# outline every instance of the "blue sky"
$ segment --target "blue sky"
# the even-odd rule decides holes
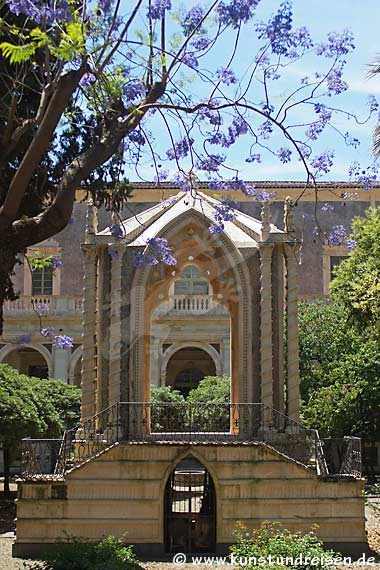
[[[325,103],[354,113],[362,120],[367,114],[367,101],[370,94],[376,95],[380,103],[380,77],[371,79],[366,77],[369,65],[380,52],[380,41],[378,33],[380,22],[380,2],[376,0],[293,0],[294,27],[305,26],[310,30],[314,40],[323,42],[328,32],[349,29],[354,33],[356,49],[347,56],[344,78],[350,86],[349,91],[339,96],[324,99]],[[364,167],[372,162],[371,148],[374,120],[364,125],[359,125],[342,117],[336,124],[344,132],[349,131],[351,135],[360,139],[361,143],[357,149],[346,146],[342,138],[331,129],[326,129],[314,147],[317,152],[328,150],[335,153],[334,165],[330,173],[326,174],[322,180],[347,180],[349,166],[355,159]],[[246,180],[305,180],[305,171],[300,161],[295,159],[287,164],[283,164],[267,152],[261,164],[249,164],[244,160],[249,153],[250,140],[247,136],[242,138],[238,145],[231,147],[228,156],[228,163],[239,170],[239,176]],[[272,84],[272,98],[274,102],[281,100],[291,85],[298,85],[300,78],[327,67],[329,63],[322,57],[297,61],[289,67],[287,78]],[[255,43],[251,25],[251,29],[247,26],[242,34],[240,51],[231,66],[237,76],[243,76],[256,54],[259,43]],[[230,43],[226,37],[210,57],[211,67],[224,66],[229,59],[234,39],[231,34]],[[156,122],[156,117],[149,121],[149,126],[159,145],[159,151],[162,157],[170,144],[164,128]],[[257,19],[267,20],[270,15],[278,9],[281,0],[261,0],[257,12]],[[140,174],[147,180],[152,179],[152,170],[151,159],[141,165]],[[312,109],[307,111],[295,111],[294,116],[297,123],[313,116]],[[275,150],[284,144],[284,140],[274,135],[268,144]],[[196,81],[189,85],[189,91],[197,95],[204,89]],[[184,3],[186,10],[194,5],[193,1]],[[171,173],[177,170],[172,162],[168,168]],[[173,126],[174,139],[180,138],[180,132],[176,133]],[[225,171],[224,176],[229,178],[229,172]],[[219,150],[215,147],[209,150],[213,152]]]

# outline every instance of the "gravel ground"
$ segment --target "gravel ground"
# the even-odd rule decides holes
[[[0,570],[36,570],[41,567],[36,561],[24,560],[16,558],[12,558],[11,554],[13,537],[0,536]],[[367,527],[369,539],[369,543],[372,549],[380,553],[380,499],[370,499],[369,504],[366,509]],[[145,570],[173,570],[180,569],[181,566],[177,566],[170,562],[143,562],[142,565]],[[376,570],[380,570],[380,556],[378,561],[374,564],[364,566],[356,564],[352,566],[345,565],[342,569],[347,570],[354,568],[358,570],[361,568]],[[193,564],[187,563],[182,565],[185,570],[203,570],[210,569],[210,565],[202,564]]]

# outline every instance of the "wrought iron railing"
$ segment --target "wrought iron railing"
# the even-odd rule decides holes
[[[50,471],[58,475],[93,458],[116,443],[136,441],[149,443],[160,442],[210,443],[255,442],[262,442],[308,467],[316,469],[319,475],[328,476],[330,471],[325,459],[322,445],[316,430],[308,429],[292,419],[271,408],[261,404],[185,403],[129,403],[121,402],[104,410],[95,416],[84,421],[80,426],[66,431],[61,442],[55,468]],[[24,474],[36,473],[41,461],[35,458],[41,455],[32,449],[36,440],[24,440]],[[352,442],[348,447],[343,469],[346,474],[356,475],[359,471],[360,457],[356,442]]]
[[[362,452],[361,439],[353,436],[346,436],[342,438],[329,438],[322,441],[323,450],[327,466],[327,475],[330,475],[341,478],[353,476],[359,478],[362,476]]]
[[[62,448],[63,439],[32,439],[28,438],[22,440],[22,473],[24,477],[33,476],[37,474],[41,475],[45,475],[54,473]]]

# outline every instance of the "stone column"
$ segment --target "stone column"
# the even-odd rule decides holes
[[[108,338],[109,330],[109,282],[110,278],[107,245],[99,246],[99,260],[97,282],[97,369],[97,413],[108,407],[108,360],[109,342]]]
[[[68,376],[69,360],[70,352],[69,350],[56,347],[53,347],[53,377],[61,380],[67,383],[68,381]]]
[[[96,313],[97,305],[96,301],[97,293],[97,259],[96,246],[91,244],[85,244],[81,246],[84,256],[84,291],[83,314],[83,345],[81,386],[82,390],[82,396],[81,417],[82,421],[92,416],[96,413],[96,326],[97,317]]]
[[[260,309],[261,308],[261,332],[260,337],[261,341],[260,345],[261,363],[261,403],[267,406],[273,407],[273,339],[272,316],[272,255],[274,244],[270,243],[261,242],[259,246],[261,262],[261,277],[260,279],[261,287],[260,291],[261,295]],[[265,417],[269,419],[269,415],[265,414]],[[264,423],[268,423],[266,419]]]
[[[125,249],[125,244],[113,244],[112,249],[114,253],[111,261],[110,276],[110,316],[109,339],[109,405],[120,402],[121,392],[121,360],[122,338],[121,328],[122,322],[121,316],[122,306],[122,270],[123,256]]]
[[[298,324],[297,294],[298,290],[297,283],[297,271],[296,244],[285,244],[284,248],[285,252],[286,268],[286,316],[287,328],[286,332],[287,338],[287,353],[286,357],[287,369],[287,415],[295,420],[299,420],[299,347]]]

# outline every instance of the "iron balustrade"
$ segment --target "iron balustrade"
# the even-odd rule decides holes
[[[296,421],[261,403],[238,404],[210,403],[139,403],[121,402],[113,405],[64,433],[62,440],[50,440],[60,443],[49,446],[46,442],[46,452],[53,458],[53,452],[59,445],[54,469],[49,472],[58,475],[95,457],[116,443],[131,442],[153,443],[157,442],[202,443],[263,443],[308,467],[316,469],[319,476],[329,476],[332,472],[326,461],[322,442],[316,430],[306,428]],[[346,454],[339,469],[335,470],[336,476],[360,476],[361,468],[360,440],[356,438],[347,438]],[[23,440],[24,476],[47,472],[41,468],[40,443],[34,443],[48,440]]]

